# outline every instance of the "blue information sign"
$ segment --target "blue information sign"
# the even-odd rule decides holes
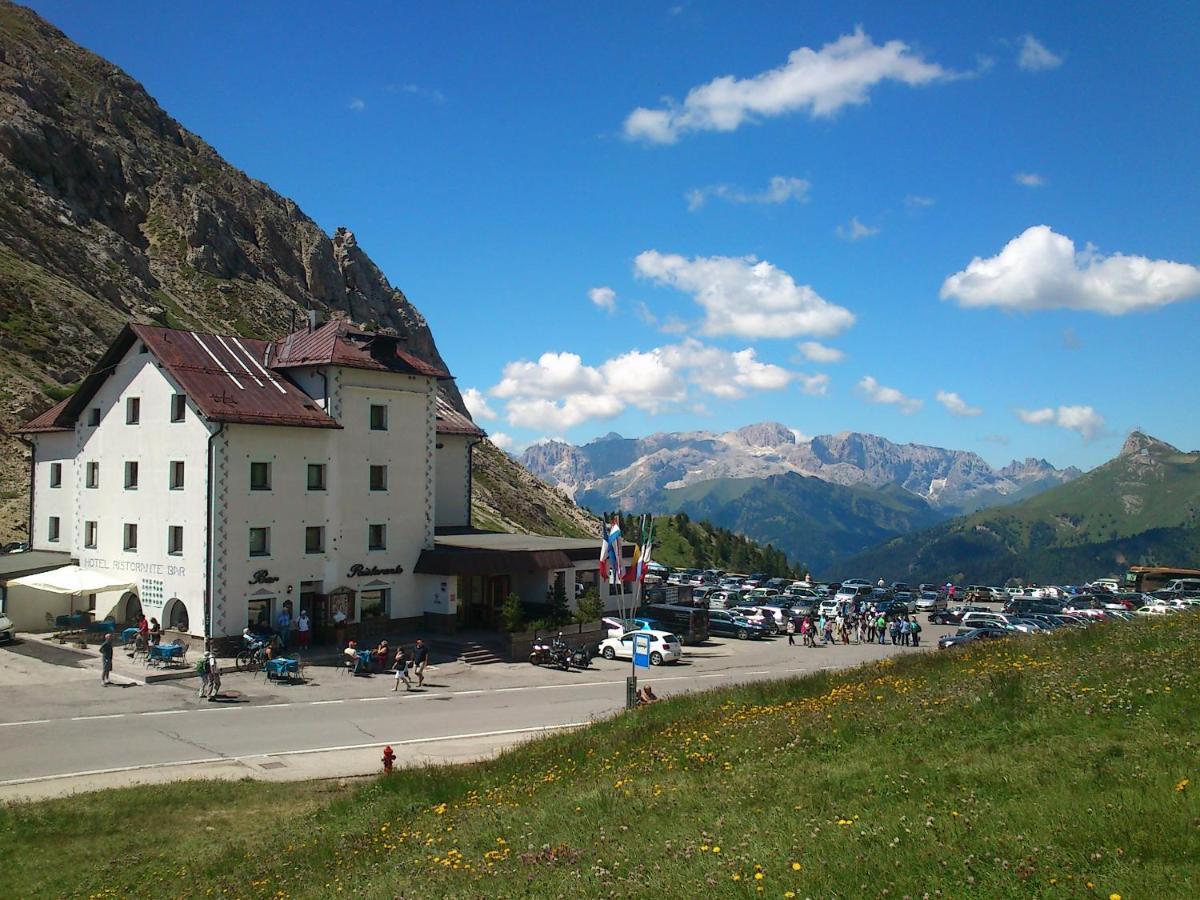
[[[649,656],[650,652],[651,634],[635,633],[633,639],[633,661],[635,667],[639,667],[650,668],[650,663]]]

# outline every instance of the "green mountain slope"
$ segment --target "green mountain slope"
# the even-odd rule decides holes
[[[889,537],[926,527],[940,520],[941,516],[920,498],[893,484],[877,488],[862,485],[844,486],[793,473],[763,478],[718,479],[663,491],[653,507],[668,512],[683,512],[693,519],[703,519],[783,551],[794,562],[810,567],[816,574],[823,574],[839,559],[861,551]]]
[[[684,512],[672,516],[654,516],[654,561],[673,568],[713,568],[740,573],[764,572],[771,576],[800,578],[804,573],[803,566],[791,563],[784,552],[769,545],[763,546],[744,536],[704,521],[692,521]],[[625,535],[635,536],[639,533],[634,518],[622,516],[622,530]]]
[[[1185,565],[1200,560],[1200,453],[1187,453],[1139,432],[1132,433],[1116,458],[1072,482],[1013,505],[952,520],[925,531],[897,538],[846,561],[845,569],[916,581],[958,581],[999,583],[1009,578],[1038,582],[1073,582],[1121,572],[1130,565],[1149,564]]]

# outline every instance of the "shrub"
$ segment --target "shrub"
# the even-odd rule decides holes
[[[501,624],[503,629],[510,633],[520,631],[522,626],[523,612],[520,597],[514,593],[510,593],[504,601],[500,611]]]

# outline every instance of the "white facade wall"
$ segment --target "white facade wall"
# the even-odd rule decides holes
[[[436,477],[436,505],[435,518],[437,527],[464,527],[469,525],[471,516],[470,491],[470,462],[469,437],[462,435],[438,434],[435,465]]]
[[[38,458],[33,505],[35,533],[44,534],[49,509],[62,503],[60,497],[69,493],[72,508],[63,521],[64,539],[59,545],[39,544],[38,548],[71,550],[83,567],[125,573],[135,582],[143,610],[166,626],[165,609],[175,597],[186,607],[189,629],[194,633],[202,629],[206,541],[207,447],[210,427],[189,403],[182,422],[171,422],[171,398],[178,388],[152,357],[135,344],[92,398],[71,434],[34,435]],[[58,449],[63,437],[72,441],[71,483],[58,490],[43,487],[42,459]],[[101,594],[94,613],[100,619],[112,612],[120,619],[124,610],[113,608],[121,594]],[[170,462],[184,462],[184,487],[180,490],[169,489]],[[168,553],[168,529],[173,525],[183,528],[183,543],[179,554]],[[125,462],[138,463],[137,487],[126,488]],[[127,424],[127,399],[139,399],[139,423]],[[125,524],[137,525],[137,549],[125,549]],[[88,462],[99,463],[97,487],[88,487]],[[86,522],[96,522],[95,547],[86,546]],[[92,409],[99,409],[99,425],[90,425]]]
[[[171,423],[171,398],[178,388],[152,354],[142,352],[138,341],[116,367],[81,414],[73,432],[30,435],[35,447],[32,546],[73,553],[84,567],[129,574],[146,613],[168,626],[168,609],[176,598],[187,612],[188,632],[202,635],[206,618],[206,572],[212,568],[212,636],[237,636],[248,623],[248,604],[266,599],[272,623],[288,598],[298,614],[302,582],[319,582],[318,594],[348,586],[360,595],[363,590],[390,590],[389,618],[416,619],[426,612],[453,613],[455,604],[443,578],[413,574],[421,550],[432,547],[439,511],[456,524],[470,521],[466,438],[450,435],[442,452],[436,449],[436,380],[425,377],[340,368],[298,370],[288,374],[344,427],[330,429],[206,422],[189,400],[183,423]],[[250,556],[250,528],[270,527],[270,548],[267,556]],[[271,463],[270,490],[250,490],[251,462]],[[306,552],[305,527],[325,528],[323,552]],[[308,488],[308,463],[326,465],[326,490]],[[370,490],[370,465],[387,465],[387,490]],[[369,525],[386,526],[386,549],[369,550]],[[370,429],[370,405],[387,407],[387,430]],[[184,488],[169,488],[172,461],[184,463]],[[168,553],[168,528],[184,529],[180,553]],[[104,618],[121,597],[101,594],[95,614]],[[139,424],[126,424],[126,400],[140,399]],[[126,488],[125,462],[138,462],[138,486]],[[137,525],[137,549],[125,549],[125,524]],[[50,464],[62,463],[62,486],[50,488]],[[85,522],[97,522],[95,547],[85,547]],[[59,541],[48,541],[50,515],[60,518]],[[97,487],[87,487],[88,462],[99,463]],[[208,483],[210,436],[213,460],[211,502]],[[92,407],[100,409],[99,425],[89,425]],[[449,499],[439,507],[441,490]]]
[[[33,497],[38,500],[32,507],[30,542],[31,549],[74,552],[73,529],[72,525],[76,501],[74,462],[76,438],[75,433],[38,433],[33,441],[35,447],[33,483]],[[59,533],[57,542],[50,539],[50,517],[57,517],[59,521]],[[60,475],[58,486],[52,487],[52,470],[57,464]]]
[[[346,586],[356,591],[356,613],[361,610],[361,591],[388,589],[390,619],[417,618],[427,611],[445,611],[438,579],[412,573],[421,550],[432,546],[435,484],[432,423],[435,383],[432,379],[347,369],[329,369],[331,413],[343,429],[284,428],[279,426],[229,425],[224,435],[219,495],[220,535],[217,634],[238,635],[247,624],[250,605],[266,601],[273,624],[287,599],[297,614],[302,582],[320,582],[320,594]],[[252,462],[271,463],[271,490],[250,490]],[[269,555],[250,556],[250,528],[270,528]],[[324,491],[308,489],[308,464],[326,465],[326,486]],[[324,552],[306,552],[306,527],[324,527]],[[370,466],[387,466],[387,490],[370,490]],[[370,429],[370,406],[386,406],[387,430]],[[385,526],[385,549],[370,550],[370,525]],[[354,573],[355,565],[367,570],[403,568],[401,572],[375,575]]]

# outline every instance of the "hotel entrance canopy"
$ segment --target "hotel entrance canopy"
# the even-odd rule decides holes
[[[8,587],[19,586],[56,594],[74,594],[97,593],[120,590],[129,590],[135,587],[136,582],[125,576],[110,574],[90,569],[84,569],[76,565],[69,565],[55,569],[14,579],[8,582]]]
[[[475,532],[469,533],[437,535],[434,549],[422,551],[415,569],[416,574],[443,575],[494,575],[523,572],[547,571],[574,568],[576,560],[599,558],[597,540],[501,533]]]

